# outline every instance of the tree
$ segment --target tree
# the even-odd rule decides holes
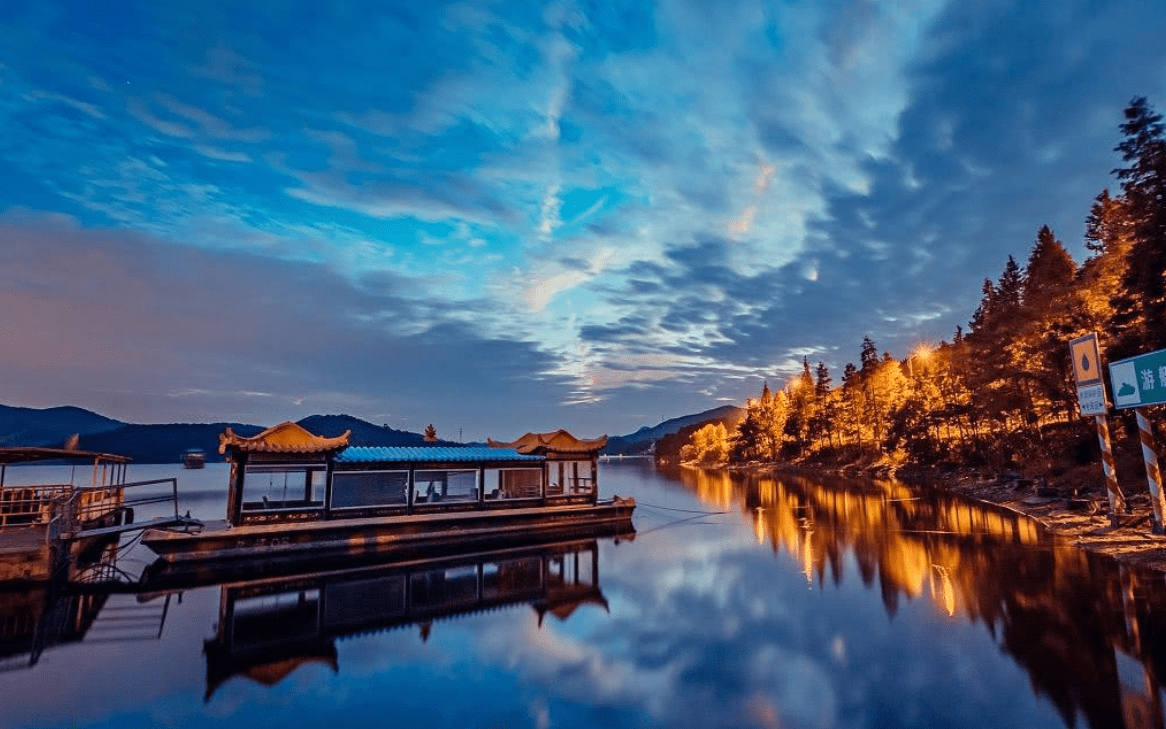
[[[425,429],[424,434],[424,442],[436,442],[438,438],[437,437],[437,432],[433,424],[429,424]]]
[[[729,443],[727,431],[723,423],[717,422],[707,424],[694,432],[690,443],[682,447],[680,452],[682,460],[687,462],[710,463],[722,463],[729,457]]]
[[[970,323],[970,331],[965,339],[967,355],[965,373],[968,378],[968,387],[977,393],[977,404],[984,416],[1006,423],[1010,414],[1027,412],[1027,398],[1016,378],[1019,351],[1015,345],[1023,300],[1024,276],[1014,257],[1010,256],[996,284],[986,279],[983,286],[983,298]]]
[[[1166,328],[1161,325],[1166,319],[1166,141],[1161,115],[1154,112],[1144,97],[1135,97],[1125,109],[1125,123],[1120,126],[1125,138],[1114,150],[1120,151],[1127,166],[1112,171],[1120,181],[1133,235],[1129,264],[1124,273],[1125,296],[1136,302],[1132,307],[1127,299],[1122,308],[1136,316],[1130,327],[1145,349],[1166,348]]]
[[[1131,338],[1127,330],[1136,317],[1136,302],[1126,295],[1123,287],[1133,235],[1131,220],[1124,200],[1121,196],[1111,197],[1107,188],[1096,197],[1086,222],[1085,246],[1094,253],[1081,268],[1078,289],[1080,307],[1075,313],[1075,319],[1081,332],[1108,331],[1115,340],[1127,340]]]
[[[1071,414],[1073,396],[1065,343],[1076,333],[1073,314],[1079,309],[1076,282],[1076,264],[1047,225],[1040,228],[1026,268],[1024,279],[1022,313],[1015,342],[1019,381],[1029,403],[1038,410],[1036,418],[1058,409],[1067,421]]]
[[[824,438],[828,444],[833,445],[835,425],[838,415],[838,398],[831,388],[831,379],[828,368],[823,362],[819,362],[815,371],[814,393],[816,404],[816,411],[811,421],[811,432],[820,437]]]

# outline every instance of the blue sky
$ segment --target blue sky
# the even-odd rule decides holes
[[[947,337],[972,315],[983,277],[997,277],[1009,253],[1024,261],[1041,225],[1049,224],[1080,262],[1084,221],[1093,197],[1113,181],[1121,109],[1137,94],[1166,109],[1166,14],[1149,2],[860,2],[287,3],[9,3],[0,11],[0,252],[6,261],[0,283],[0,403],[38,407],[72,403],[135,422],[238,420],[267,424],[315,413],[344,412],[412,431],[434,422],[443,437],[502,438],[565,426],[581,435],[615,434],[754,395],[765,377],[780,383],[808,356],[840,373],[867,334],[892,354]]]

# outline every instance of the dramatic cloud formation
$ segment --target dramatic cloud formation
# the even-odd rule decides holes
[[[1040,226],[1048,223],[1077,256],[1088,204],[1112,179],[1121,109],[1136,94],[1166,106],[1166,16],[1147,3],[936,3],[930,2],[704,3],[667,0],[655,4],[558,2],[524,7],[475,2],[318,7],[309,17],[277,3],[203,4],[197,14],[144,3],[92,10],[67,2],[0,10],[0,201],[0,244],[9,263],[0,286],[6,373],[0,403],[39,406],[74,403],[133,420],[248,419],[263,423],[313,412],[341,411],[415,430],[429,422],[472,438],[565,426],[587,434],[622,431],[753,394],[763,376],[780,381],[807,356],[837,369],[855,358],[864,334],[899,355],[916,341],[946,338],[971,315],[983,277],[998,275],[1008,254],[1025,257]]]

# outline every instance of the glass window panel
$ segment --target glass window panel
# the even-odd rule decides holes
[[[486,500],[537,498],[541,496],[542,478],[542,468],[514,468],[512,469],[491,469],[486,471]]]
[[[476,501],[478,496],[478,470],[415,470],[414,475],[414,503],[419,504],[455,501]]]
[[[376,506],[402,506],[406,503],[408,471],[383,471],[349,472],[334,471],[331,508],[336,509]]]
[[[243,503],[244,510],[304,509],[323,506],[325,474],[324,468],[290,465],[248,465],[245,469]]]

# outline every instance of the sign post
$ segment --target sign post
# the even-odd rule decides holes
[[[1166,516],[1166,495],[1163,491],[1161,475],[1156,456],[1156,444],[1150,425],[1141,408],[1150,405],[1166,403],[1166,350],[1159,350],[1109,364],[1111,381],[1114,390],[1116,408],[1135,408],[1141,445],[1154,517],[1153,533],[1164,534],[1164,520]]]
[[[1094,416],[1102,457],[1103,470],[1105,475],[1111,525],[1117,526],[1117,515],[1125,510],[1125,499],[1118,483],[1106,415],[1107,407],[1098,342],[1096,332],[1070,341],[1070,352],[1078,393],[1078,402],[1081,414]]]

